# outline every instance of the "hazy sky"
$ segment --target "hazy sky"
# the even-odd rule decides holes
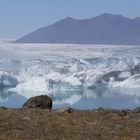
[[[0,38],[17,38],[22,36],[25,34],[35,30],[35,29],[51,24],[68,16],[70,16],[77,19],[81,19],[93,17],[103,13],[121,14],[125,16],[133,18],[134,17],[140,16],[140,0],[0,0]]]

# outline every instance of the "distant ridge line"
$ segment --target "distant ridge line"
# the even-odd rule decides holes
[[[82,19],[78,20],[70,17],[68,17],[53,24],[42,28],[40,28],[20,38],[13,42],[20,43],[36,43],[65,44],[104,44],[125,45],[140,45],[140,17],[132,18],[125,17],[121,15],[116,15],[105,13],[98,16],[92,18],[86,19]]]

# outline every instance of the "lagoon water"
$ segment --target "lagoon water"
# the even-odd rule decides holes
[[[115,89],[117,90],[112,89],[108,89],[103,88],[99,89],[88,89],[84,91],[82,90],[57,91],[53,92],[50,97],[51,97],[54,103],[53,106],[53,108],[67,107],[72,107],[80,109],[91,109],[101,107],[107,108],[124,109],[132,109],[137,107],[140,106],[139,99],[140,101],[140,97],[132,94],[139,94],[139,91],[140,89],[131,90],[129,89],[121,91],[122,90]],[[19,93],[13,92],[11,92],[6,89],[0,89],[0,106],[19,108],[20,107],[24,104],[27,99]],[[129,93],[131,95],[128,95],[128,91]],[[30,94],[31,90],[29,93]]]
[[[100,107],[122,109],[131,109],[140,106],[140,46],[123,46],[101,45],[87,45],[47,44],[19,44],[1,43],[0,46],[0,106],[13,107],[21,107],[28,98],[35,96],[44,94],[48,94],[52,98],[53,102],[53,108],[65,107],[68,106],[81,109],[91,109]]]

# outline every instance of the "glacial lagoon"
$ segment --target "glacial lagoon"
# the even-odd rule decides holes
[[[28,98],[39,95],[44,94],[48,94],[52,98],[53,102],[53,108],[65,107],[68,106],[81,109],[91,109],[100,107],[122,109],[132,109],[136,107],[140,106],[140,46],[128,46],[124,45],[120,46],[114,45],[78,45],[70,44],[72,45],[62,44],[21,44],[5,43],[1,43],[0,46],[0,106],[12,107],[16,108],[21,107]]]

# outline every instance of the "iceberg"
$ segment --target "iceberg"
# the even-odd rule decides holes
[[[48,91],[48,89],[46,83],[46,79],[42,76],[35,76],[33,77],[29,80],[23,83],[18,84],[16,88],[17,91],[32,91],[41,92]]]
[[[94,87],[98,84],[101,77],[103,76],[104,72],[92,70],[88,70],[86,73],[86,82],[85,83],[86,87]]]
[[[67,76],[64,80],[64,82],[71,84],[69,85],[77,86],[81,86],[82,84],[76,77],[70,76],[68,78]]]
[[[72,100],[76,102],[81,98],[95,98],[99,96],[101,92],[105,94],[104,88],[112,89],[111,88],[117,89],[116,91],[120,91],[118,89],[122,89],[122,92],[118,92],[123,94],[125,88],[133,88],[132,93],[135,97],[134,88],[140,88],[139,76],[140,72],[140,47],[132,45],[128,46],[110,45],[97,45],[59,44],[10,44],[0,44],[0,86],[5,87],[15,87],[7,90],[16,92],[21,95],[27,98],[38,95],[43,94],[49,94],[56,102],[63,101],[64,103],[69,102],[67,103],[73,104]],[[113,91],[113,94],[118,93]],[[109,92],[107,95],[111,96]],[[95,92],[92,90],[96,90]]]
[[[15,91],[20,93],[27,98],[38,95],[43,94],[49,94],[53,91],[60,90],[78,90],[82,89],[82,84],[76,77],[70,76],[67,77],[60,74],[56,72],[55,73],[51,73],[47,75],[42,75],[34,76],[27,81],[23,82],[24,83],[20,83],[16,86],[17,87],[9,90],[14,91]]]
[[[126,89],[133,88],[140,88],[140,74],[135,74],[137,75],[134,75],[130,77],[123,81],[110,81],[109,83],[109,87],[118,88],[128,88]]]
[[[85,82],[86,76],[86,72],[85,71],[81,71],[77,73],[74,73],[73,76],[77,78],[80,82],[84,84]]]
[[[115,80],[119,80],[118,77],[121,72],[119,71],[101,71],[89,70],[87,71],[86,80],[86,87],[90,87],[103,86],[107,86],[110,80],[114,79]]]
[[[13,76],[6,72],[2,71],[0,71],[0,87],[13,87],[17,85],[18,83],[17,79]]]

